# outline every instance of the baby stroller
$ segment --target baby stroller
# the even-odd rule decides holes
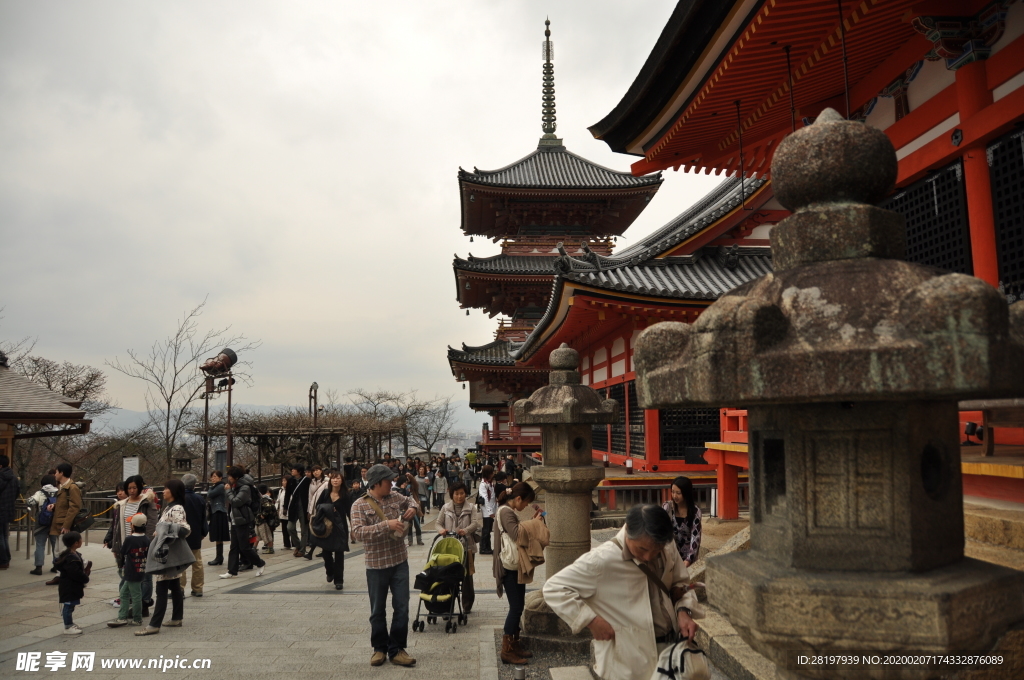
[[[461,599],[461,589],[467,566],[467,554],[462,544],[457,538],[437,536],[431,545],[429,557],[422,572],[416,576],[414,587],[420,591],[416,617],[412,625],[413,632],[423,632],[425,627],[424,622],[421,618],[421,610],[425,607],[427,611],[425,617],[427,623],[436,624],[439,618],[445,620],[445,633],[456,633],[459,624],[466,625],[468,617],[463,611]]]

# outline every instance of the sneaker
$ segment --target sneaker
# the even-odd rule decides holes
[[[118,628],[126,625],[130,622],[126,619],[118,619],[107,623],[107,626],[111,628]]]
[[[267,554],[275,554],[275,551],[273,547],[271,547],[267,552]]]
[[[408,667],[414,666],[416,662],[415,658],[410,657],[405,650],[400,650],[397,654],[390,659],[392,664]]]
[[[370,665],[375,667],[383,665],[387,657],[386,653],[381,651],[375,651],[371,658]]]
[[[145,636],[158,634],[161,628],[157,627],[146,626],[146,627],[139,631],[134,632],[136,636]]]
[[[120,598],[116,598],[112,601],[111,605],[115,607],[119,607],[121,602]]]
[[[143,624],[142,620],[137,621],[133,620],[129,620],[127,625],[134,626],[142,626]]]
[[[258,577],[263,575],[265,569],[265,565],[258,568],[255,575]]]
[[[172,619],[163,624],[164,626],[171,627],[182,627],[182,620],[174,620]]]
[[[82,629],[75,624],[73,624],[69,627],[65,627],[63,633],[65,635],[71,636],[74,635],[79,635],[83,633]]]
[[[219,575],[219,578],[224,579],[236,578],[236,575],[229,572]]]
[[[201,592],[192,591],[191,594],[192,597],[203,597],[203,593]]]

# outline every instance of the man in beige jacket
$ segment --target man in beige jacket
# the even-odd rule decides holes
[[[688,589],[689,575],[674,546],[672,521],[660,506],[634,506],[627,514],[626,523],[615,538],[588,552],[547,580],[543,590],[546,604],[577,633],[588,627],[594,636],[595,670],[605,680],[649,680],[656,667],[659,653],[665,646],[683,638],[693,639],[697,629],[694,619],[703,615],[695,595]]]

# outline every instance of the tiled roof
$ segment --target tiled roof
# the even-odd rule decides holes
[[[557,189],[599,189],[645,187],[658,185],[662,182],[661,173],[637,177],[628,172],[619,172],[591,162],[567,150],[562,146],[542,147],[523,158],[503,168],[488,171],[475,168],[473,173],[460,168],[459,175],[460,180],[487,186]]]
[[[614,260],[631,259],[639,261],[655,256],[688,239],[736,208],[747,198],[769,180],[762,178],[747,178],[741,183],[740,177],[732,177],[724,181],[702,199],[665,225],[637,243],[621,251],[614,256]]]
[[[510,348],[517,347],[522,343],[515,343],[505,340],[497,340],[485,345],[477,347],[462,345],[462,350],[458,350],[449,346],[448,351],[449,362],[498,366],[513,366],[515,362],[510,355]]]
[[[5,367],[0,367],[0,418],[35,420],[50,418],[64,420],[82,419],[85,415],[84,411],[67,405],[76,401],[47,389],[33,382],[24,376],[14,372]]]
[[[598,270],[592,266],[585,269],[574,268],[562,275],[567,279],[596,287],[662,297],[689,299],[716,299],[730,290],[772,271],[770,248],[717,249],[705,249],[692,256],[662,258],[635,264],[626,264]]]
[[[554,262],[560,257],[556,255],[511,255],[499,254],[494,256],[483,258],[478,258],[471,255],[466,260],[455,256],[453,266],[457,270],[491,273],[529,275],[554,275]]]

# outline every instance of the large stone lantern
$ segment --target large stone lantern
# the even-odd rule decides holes
[[[798,656],[818,654],[985,651],[1011,626],[1024,619],[1024,573],[965,557],[957,410],[959,399],[1013,395],[1024,382],[1024,303],[1011,308],[997,291],[980,279],[905,262],[904,218],[874,206],[893,188],[898,166],[892,145],[882,132],[825,110],[815,123],[785,138],[774,156],[772,172],[776,198],[794,213],[771,231],[774,273],[740,287],[713,304],[693,325],[662,322],[639,336],[635,355],[641,406],[724,405],[749,407],[751,470],[751,551],[708,560],[708,600],[723,611],[747,643],[777,665],[779,678],[883,677],[882,669],[863,666],[812,666],[798,663]],[[885,678],[933,678],[934,666],[885,667]]]

